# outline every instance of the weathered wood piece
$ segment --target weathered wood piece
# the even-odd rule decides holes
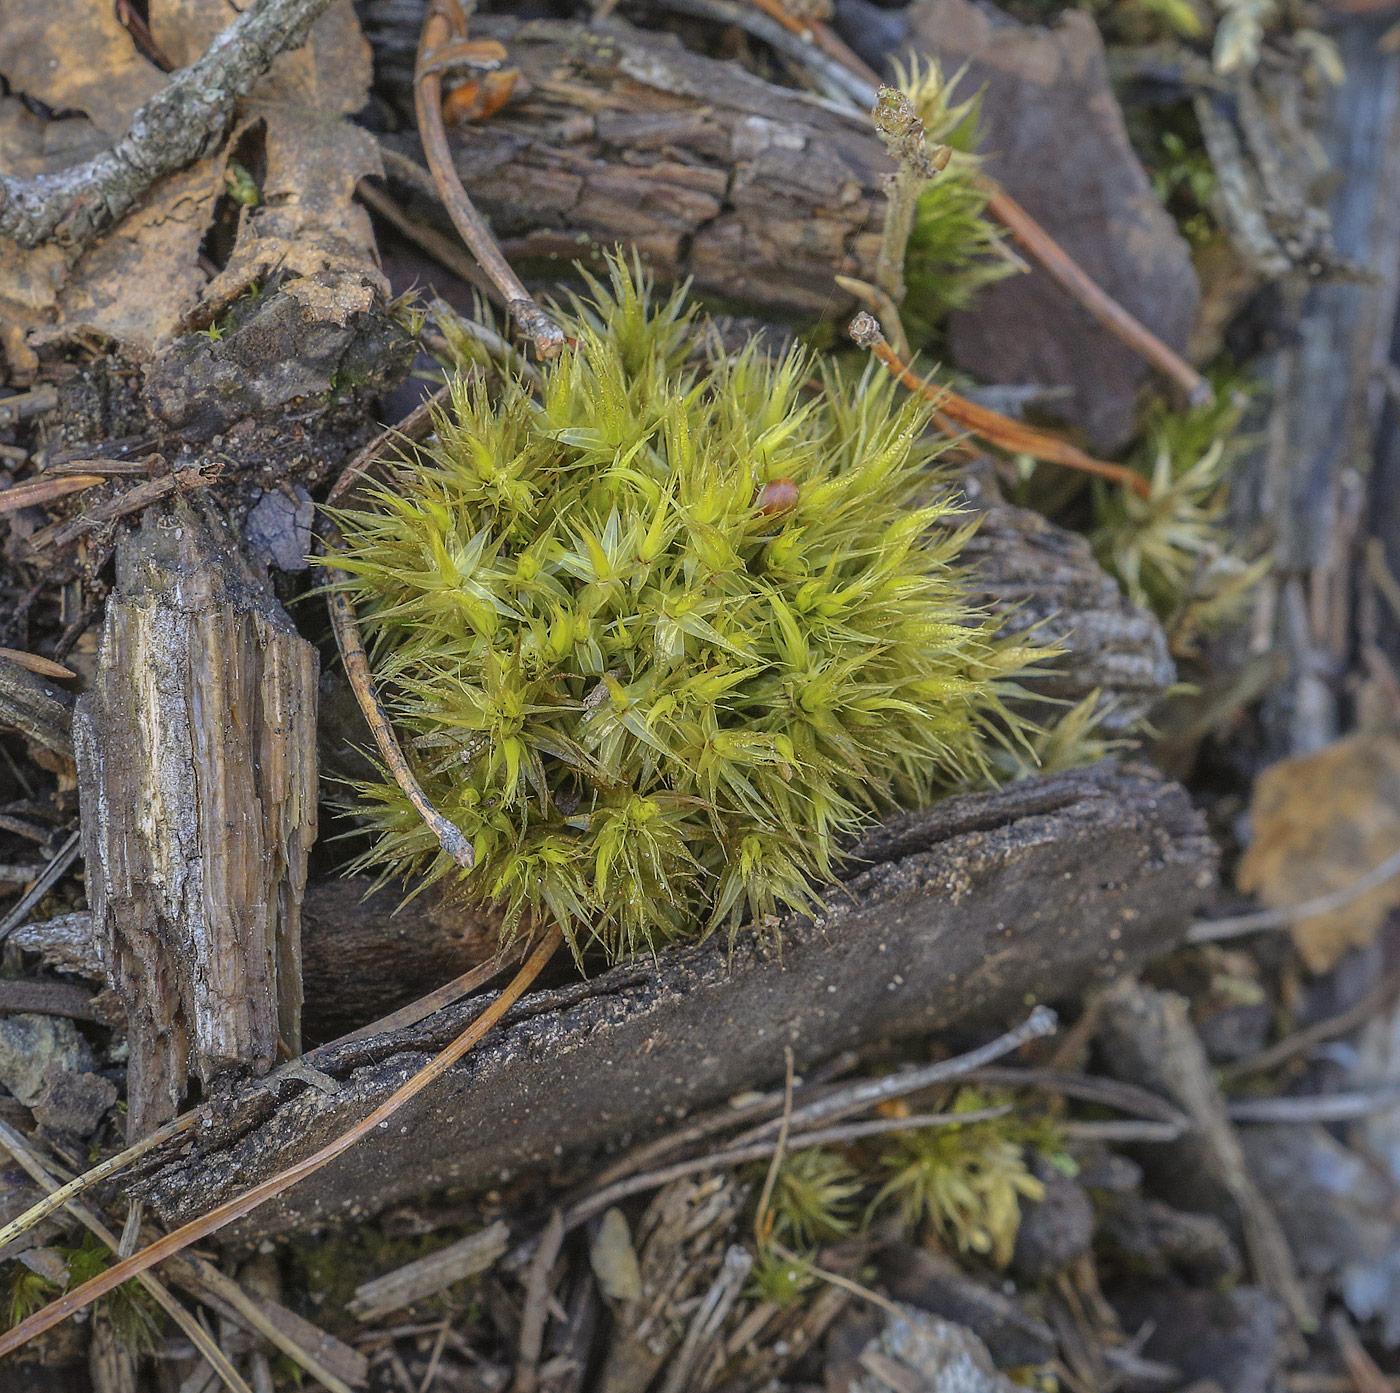
[[[1205,1051],[1191,1023],[1185,997],[1125,981],[1105,996],[1098,1039],[1110,1071],[1120,1078],[1166,1096],[1190,1115],[1195,1126],[1183,1138],[1156,1149],[1149,1160],[1167,1197],[1190,1210],[1214,1213],[1241,1231],[1258,1282],[1284,1303],[1300,1327],[1308,1330],[1316,1321],[1279,1221],[1251,1173]]]
[[[1065,652],[1030,684],[1039,695],[1075,703],[1096,690],[1101,694],[1101,729],[1109,735],[1133,732],[1177,678],[1164,630],[1152,612],[1132,603],[1097,562],[1086,539],[1031,510],[1006,505],[981,473],[973,472],[963,481],[971,510],[980,515],[978,530],[965,545],[961,558],[970,565],[979,600],[1001,616],[1007,632],[1035,631],[1042,640],[1059,642]]]
[[[0,727],[16,729],[24,735],[37,759],[44,768],[54,768],[54,756],[65,765],[73,757],[70,730],[72,695],[53,682],[27,670],[8,658],[0,657]]]
[[[965,0],[920,0],[909,9],[909,47],[923,57],[938,57],[946,75],[968,66],[959,93],[985,89],[981,115],[986,169],[1103,288],[1172,348],[1184,351],[1200,294],[1188,246],[1162,205],[1132,147],[1108,78],[1103,43],[1093,19],[1072,8],[1051,28],[1020,25],[994,7]],[[1093,452],[1112,452],[1130,440],[1137,426],[1137,396],[1152,371],[1041,272],[1002,280],[982,291],[973,310],[950,317],[950,347],[959,365],[987,381],[1068,386],[1072,394],[1055,410],[1084,429]]]
[[[402,904],[406,891],[400,884],[375,889],[369,877],[346,877],[308,882],[301,907],[303,1009],[303,1038],[321,1043],[361,1027],[422,996],[491,957],[495,951],[501,914],[447,902],[431,887]],[[96,943],[90,913],[79,912],[20,926],[9,938],[24,951],[39,954],[46,965],[96,981],[105,980],[102,956]]]
[[[97,944],[110,980],[125,1004],[130,1032],[129,1127],[137,1138],[178,1111],[191,1075],[207,1084],[235,1066],[265,1073],[277,1057],[279,1040],[294,1054],[300,1047],[300,913],[308,854],[317,826],[315,741],[318,656],[246,566],[218,519],[182,503],[169,515],[146,514],[141,529],[118,543],[116,590],[108,604],[94,684],[78,705],[74,720],[88,893]]]
[[[561,990],[536,992],[450,1074],[351,1152],[229,1232],[237,1239],[373,1211],[414,1194],[497,1181],[500,1175],[637,1134],[783,1073],[783,1045],[791,1044],[799,1068],[875,1037],[949,1028],[1021,1009],[1028,995],[1074,993],[1086,983],[1132,968],[1178,939],[1214,876],[1215,850],[1183,790],[1145,769],[1104,766],[949,801],[884,822],[860,847],[866,868],[826,894],[828,910],[816,923],[791,917],[782,927],[782,946],[744,934],[730,952],[723,941],[673,949]],[[341,1133],[452,1038],[481,1006],[473,1000],[407,1030],[312,1052],[308,1061],[341,1086],[326,1092],[285,1075],[232,1096],[200,1132],[193,1153],[160,1166],[133,1187],[169,1223],[202,1212]]]
[[[834,272],[871,280],[884,212],[883,182],[893,168],[865,115],[764,82],[735,66],[688,52],[673,38],[617,26],[594,30],[580,24],[480,16],[472,20],[472,34],[502,40],[522,77],[517,97],[488,123],[459,127],[450,134],[456,169],[509,255],[584,258],[620,243],[635,247],[663,280],[693,275],[698,289],[809,317],[840,312],[855,304],[832,284]],[[360,14],[375,53],[377,84],[408,101],[413,51],[423,10],[416,0],[369,0]],[[424,162],[415,137],[387,137],[385,142]]]

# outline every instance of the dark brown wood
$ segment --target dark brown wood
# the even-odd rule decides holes
[[[97,671],[74,716],[88,894],[98,952],[126,1008],[131,1045],[128,1092],[131,1136],[140,1137],[178,1111],[191,1076],[207,1085],[234,1066],[265,1073],[283,1049],[294,1054],[300,1049],[300,914],[308,854],[317,826],[315,738],[318,656],[243,562],[217,517],[180,502],[170,514],[146,513],[141,529],[118,543],[118,586],[107,608]]]
[[[371,1212],[414,1194],[497,1181],[501,1175],[632,1136],[782,1074],[784,1045],[791,1044],[799,1068],[872,1038],[969,1025],[1014,1012],[1046,990],[1065,995],[1134,967],[1179,939],[1214,876],[1214,848],[1182,790],[1146,770],[1103,765],[1075,774],[1017,784],[995,793],[956,798],[884,823],[862,846],[869,867],[827,894],[828,912],[816,923],[791,918],[782,927],[782,946],[745,934],[730,951],[724,942],[680,948],[560,990],[533,992],[461,1065],[352,1151],[228,1232],[233,1239]],[[134,1187],[171,1224],[203,1212],[334,1137],[381,1101],[480,1010],[480,1000],[459,1005],[406,1031],[311,1052],[309,1063],[340,1086],[325,1090],[289,1074],[226,1098],[188,1157],[172,1159]]]
[[[833,284],[833,273],[872,279],[884,212],[883,182],[893,168],[866,115],[760,81],[737,66],[688,52],[672,38],[619,26],[596,29],[573,23],[480,16],[472,19],[472,36],[500,39],[523,76],[514,99],[487,123],[458,127],[450,136],[455,169],[512,259],[541,255],[585,260],[620,243],[634,248],[663,280],[692,275],[699,289],[806,316],[844,312],[855,302]],[[361,11],[365,32],[376,48],[377,80],[409,100],[413,53],[422,7],[393,0],[372,0]],[[387,143],[423,163],[416,137],[389,137]]]

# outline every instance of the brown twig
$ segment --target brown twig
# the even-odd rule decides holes
[[[331,587],[327,591],[328,610],[346,674],[387,769],[427,827],[431,830],[444,851],[464,870],[471,870],[476,862],[471,840],[453,823],[437,810],[422,788],[404,754],[374,684],[371,667],[359,633],[355,612],[345,588],[350,584],[350,576],[337,568],[327,567]]]
[[[905,387],[933,404],[940,426],[954,434],[959,428],[975,435],[985,443],[1014,454],[1027,454],[1039,460],[1057,463],[1119,483],[1146,499],[1152,495],[1150,481],[1130,467],[1097,460],[1060,438],[1032,428],[920,379],[889,345],[873,315],[863,311],[852,320],[848,333],[856,343],[871,350],[888,371]]]
[[[1222,1085],[1227,1085],[1247,1076],[1268,1071],[1311,1049],[1317,1044],[1351,1033],[1392,1002],[1400,991],[1400,972],[1392,972],[1361,1001],[1347,1011],[1296,1031],[1254,1054],[1218,1069],[1218,1076]]]
[[[51,477],[29,480],[0,491],[0,513],[14,511],[21,508],[49,503],[105,482],[104,476],[94,474],[80,474],[66,477]]]
[[[157,1278],[150,1274],[143,1274],[138,1280],[195,1346],[228,1388],[237,1393],[251,1393],[247,1383],[241,1378],[217,1343]],[[43,1190],[49,1192],[50,1199],[65,1190],[21,1134],[0,1120],[0,1143]],[[59,1203],[115,1254],[120,1249],[120,1239],[86,1205],[69,1198]]]
[[[1390,1393],[1390,1382],[1365,1349],[1347,1317],[1342,1311],[1335,1311],[1330,1318],[1329,1327],[1349,1376],[1357,1393]]]
[[[408,1028],[453,1004],[485,984],[522,955],[523,947],[480,965],[394,1012],[363,1027],[338,1038],[322,1048],[341,1045]]]
[[[1095,318],[1098,323],[1180,388],[1191,406],[1205,405],[1215,400],[1212,386],[1192,366],[1112,298],[1056,243],[1047,231],[1014,199],[984,176],[982,182],[988,197],[987,208],[1040,267]]]
[[[337,568],[327,567],[330,584],[327,593],[328,611],[349,682],[388,771],[448,855],[465,870],[474,867],[474,853],[470,840],[434,807],[419,783],[403,752],[373,680],[372,670],[359,631],[357,617],[345,588],[351,582],[348,575]],[[343,497],[374,464],[385,446],[394,436],[416,439],[428,432],[434,411],[447,399],[450,389],[445,386],[419,404],[396,428],[382,430],[344,468],[326,499],[328,505]],[[323,540],[334,546],[340,535],[332,523],[323,524]]]
[[[399,232],[460,279],[496,299],[500,293],[481,267],[459,244],[437,229],[409,217],[394,199],[369,179],[361,179],[356,186],[356,194],[371,210],[387,221]]]
[[[134,486],[115,497],[96,504],[71,520],[51,525],[30,538],[30,546],[37,550],[51,545],[62,548],[96,528],[142,510],[154,503],[177,492],[186,492],[206,486],[216,481],[219,476],[216,469],[204,466],[176,470]]]
[[[539,1380],[539,1365],[550,1296],[549,1277],[562,1247],[566,1232],[562,1212],[557,1207],[552,1212],[533,1255],[526,1283],[526,1294],[517,1342],[518,1358],[511,1393],[536,1393]]]
[[[536,303],[500,251],[487,225],[471,202],[455,170],[448,147],[442,113],[442,78],[439,63],[441,53],[467,41],[466,17],[458,0],[430,0],[419,42],[414,84],[416,113],[420,138],[440,197],[461,237],[500,293],[509,312],[545,360],[556,355],[565,344],[563,332]]]
[[[158,1146],[189,1130],[198,1121],[198,1112],[192,1111],[173,1120],[117,1154],[73,1179],[0,1228],[0,1249],[89,1188],[123,1169]]]
[[[451,1043],[363,1119],[301,1161],[281,1171],[162,1238],[52,1302],[0,1336],[0,1359],[16,1350],[133,1277],[242,1218],[338,1158],[444,1074],[490,1031],[536,978],[564,939],[561,929],[554,925],[505,989]]]
[[[446,402],[450,394],[450,388],[445,385],[426,398],[394,426],[384,428],[360,450],[342,470],[327,496],[325,506],[333,506],[351,490],[365,473],[375,465],[387,445],[396,439],[420,440],[428,434],[432,420],[433,412]]]
[[[1179,386],[1193,406],[1213,400],[1213,388],[1187,362],[1102,289],[1009,194],[984,177],[989,211],[1036,262],[1103,327]],[[704,11],[750,31],[798,64],[804,63],[845,92],[853,102],[868,111],[875,105],[879,78],[822,21],[812,21],[796,31],[770,17],[767,4],[762,9],[715,0],[661,0],[667,7],[691,12]]]
[[[330,0],[262,0],[247,7],[213,42],[193,65],[174,74],[164,88],[136,111],[128,128],[112,148],[79,165],[26,180],[0,175],[0,234],[28,249],[50,241],[79,248],[129,210],[158,179],[205,155],[222,136],[237,107],[281,52],[298,47]]]
[[[0,426],[8,426],[20,420],[54,409],[58,403],[58,393],[54,387],[40,387],[28,392],[0,399]],[[3,217],[3,182],[0,182],[0,222]]]

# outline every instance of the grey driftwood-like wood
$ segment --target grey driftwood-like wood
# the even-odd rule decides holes
[[[1258,1282],[1284,1303],[1302,1330],[1317,1323],[1278,1217],[1250,1171],[1238,1137],[1228,1117],[1226,1102],[1189,1015],[1190,1004],[1183,996],[1125,981],[1105,995],[1098,1038],[1108,1069],[1119,1078],[1171,1099],[1190,1116],[1195,1126],[1182,1138],[1153,1150],[1148,1162],[1165,1194],[1188,1211],[1214,1213],[1241,1232]]]
[[[298,47],[329,0],[270,0],[241,13],[193,65],[173,75],[170,82],[136,112],[131,125],[114,146],[90,160],[60,172],[23,180],[0,174],[0,234],[29,249],[50,240],[66,246],[81,247],[137,203],[157,179],[196,160],[221,139],[241,97],[245,97],[281,51]]]
[[[745,933],[729,952],[723,941],[673,949],[557,991],[535,991],[460,1065],[347,1155],[229,1231],[236,1239],[364,1215],[425,1191],[498,1182],[502,1176],[651,1131],[748,1086],[782,1077],[784,1045],[792,1045],[798,1068],[878,1037],[986,1024],[1024,1010],[1028,999],[1050,992],[1063,996],[1137,966],[1177,941],[1215,876],[1215,849],[1184,791],[1149,770],[1108,765],[950,800],[882,823],[860,846],[864,868],[826,894],[827,913],[814,922],[791,917],[781,928],[782,945]],[[313,1150],[351,1125],[460,1031],[481,1005],[472,1000],[405,1031],[312,1051],[308,1061],[324,1075],[319,1087],[286,1073],[231,1095],[197,1128],[189,1155],[154,1161],[133,1188],[168,1224],[188,1219]]]
[[[131,1050],[128,1082],[130,1135],[140,1136],[178,1111],[192,1075],[207,1085],[231,1066],[264,1073],[277,1060],[279,1041],[293,1054],[300,1049],[300,912],[309,852],[317,827],[315,738],[318,656],[243,562],[216,516],[181,503],[168,515],[152,509],[117,546],[117,588],[108,603],[95,679],[75,710],[74,727],[88,893],[95,943],[127,1013]]]
[[[450,132],[454,161],[461,178],[512,258],[546,255],[573,260],[622,243],[634,247],[662,280],[693,276],[698,289],[805,316],[834,314],[855,304],[832,284],[834,272],[872,280],[884,212],[883,183],[893,168],[866,115],[764,82],[735,66],[686,51],[675,39],[618,25],[594,29],[575,23],[478,16],[470,32],[503,41],[522,77],[515,100],[489,121]],[[360,10],[365,32],[375,49],[377,81],[406,101],[423,6],[415,0],[371,0]],[[423,163],[415,136],[389,137],[385,142]]]

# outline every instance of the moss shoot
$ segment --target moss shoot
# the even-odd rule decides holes
[[[389,779],[360,789],[378,843],[368,859],[386,872],[458,877],[466,897],[505,905],[507,938],[525,922],[557,921],[577,952],[595,943],[612,956],[813,903],[813,887],[833,876],[841,845],[875,813],[984,776],[988,743],[1015,727],[1002,705],[1009,677],[1037,655],[970,606],[956,558],[967,532],[934,527],[957,503],[929,468],[939,448],[925,437],[926,411],[875,370],[852,382],[799,351],[776,363],[751,350],[723,362],[694,360],[699,325],[682,292],[656,304],[640,276],[614,262],[609,287],[593,281],[566,324],[572,346],[543,370],[539,392],[514,376],[490,388],[481,374],[458,379],[432,439],[369,495],[365,509],[336,515],[346,542],[337,556],[370,639],[376,677],[429,797],[474,843],[476,868],[461,872]]]

